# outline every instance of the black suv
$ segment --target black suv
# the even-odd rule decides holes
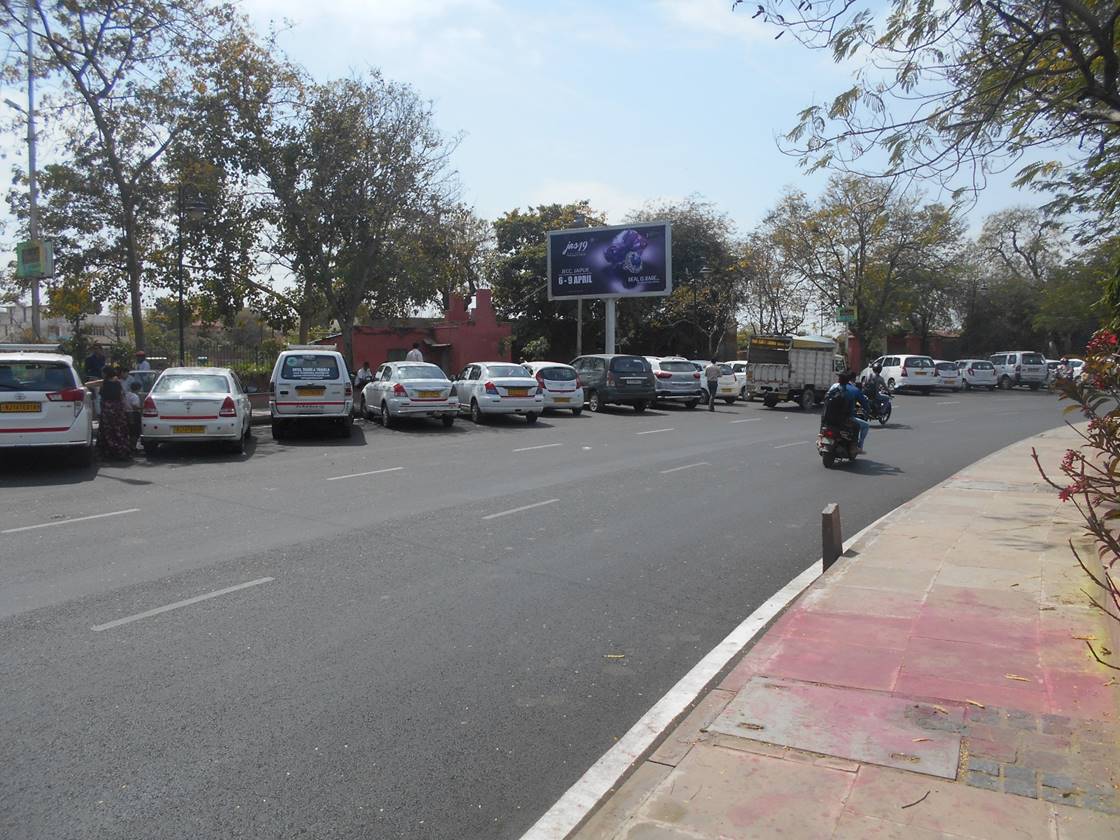
[[[632,355],[598,354],[578,357],[571,364],[579,375],[587,404],[593,412],[599,412],[607,403],[629,404],[639,413],[655,400],[656,394],[655,378],[650,365],[644,357]]]

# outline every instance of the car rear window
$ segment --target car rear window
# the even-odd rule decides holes
[[[166,374],[159,379],[153,389],[154,393],[169,393],[174,394],[197,393],[229,393],[229,385],[225,377],[218,374]]]
[[[527,369],[519,365],[490,365],[486,367],[488,375],[496,377],[531,377],[532,375]]]
[[[924,357],[912,357],[905,360],[904,366],[907,368],[930,368],[934,367],[932,360]]]
[[[994,366],[991,362],[985,361],[972,362],[971,367],[975,370],[993,370]]]
[[[631,373],[642,373],[648,371],[648,366],[644,359],[632,356],[621,356],[612,359],[610,365],[611,370],[616,372]]]
[[[285,357],[281,372],[281,377],[288,380],[333,380],[339,378],[339,365],[335,356],[324,354],[310,354],[308,355],[292,355]]]
[[[678,373],[691,373],[695,372],[694,366],[690,362],[684,361],[662,361],[658,364],[663,371]]]
[[[957,372],[957,367],[954,363],[946,362],[935,365],[939,371],[953,372]]]
[[[49,392],[74,387],[76,384],[71,367],[65,363],[21,361],[22,362],[0,362],[0,390],[12,390],[42,392]]]
[[[1022,363],[1032,365],[1041,365],[1045,363],[1044,357],[1038,353],[1022,353]]]
[[[721,374],[725,376],[729,375],[733,375],[733,372],[731,366],[726,364],[720,364],[719,367]]]
[[[577,378],[577,374],[574,368],[558,366],[542,368],[537,374],[543,379],[550,381],[573,381]]]
[[[403,366],[397,369],[397,375],[399,379],[410,380],[423,379],[425,380],[446,379],[444,372],[439,367],[430,365],[417,365],[413,366]]]

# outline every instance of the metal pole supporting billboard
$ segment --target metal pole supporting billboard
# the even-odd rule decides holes
[[[611,354],[615,353],[615,335],[616,313],[616,299],[612,297],[605,300],[605,346],[604,353]]]
[[[576,356],[582,356],[582,342],[583,320],[583,298],[577,299],[577,325],[576,348]]]

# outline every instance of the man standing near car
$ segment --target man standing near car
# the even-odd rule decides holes
[[[424,361],[419,342],[414,342],[410,351],[406,355],[405,360],[411,362],[422,362]]]
[[[373,380],[373,374],[370,368],[370,363],[366,360],[355,375],[355,390],[360,391],[365,385]]]
[[[708,410],[714,412],[716,396],[718,392],[718,383],[722,372],[717,359],[712,359],[704,371],[709,396],[708,403]]]

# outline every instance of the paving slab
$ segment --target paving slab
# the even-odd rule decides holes
[[[795,680],[757,677],[751,679],[709,727],[709,731],[790,747],[861,762],[869,762],[949,779],[956,777],[963,724],[963,708],[948,708],[944,715],[926,704],[888,694],[827,686]],[[957,732],[930,728],[923,722],[939,717],[957,727]]]
[[[779,648],[766,665],[765,673],[788,678],[887,691],[893,688],[902,663],[903,651],[802,638],[783,637]]]

